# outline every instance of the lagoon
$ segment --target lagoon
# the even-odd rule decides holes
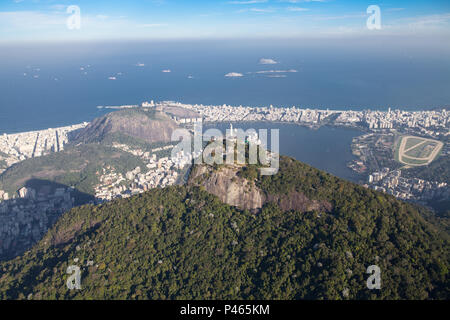
[[[362,131],[355,129],[325,126],[316,129],[312,129],[294,124],[262,122],[241,122],[237,123],[233,123],[233,128],[247,130],[252,128],[256,130],[263,129],[268,129],[268,139],[270,142],[270,129],[280,129],[280,154],[290,156],[321,170],[323,170],[341,178],[354,182],[359,182],[364,180],[364,176],[358,174],[347,167],[347,163],[357,158],[352,155],[351,148],[352,139],[363,134]],[[204,124],[204,130],[211,128],[218,128],[224,135],[231,124],[225,121],[224,123]]]

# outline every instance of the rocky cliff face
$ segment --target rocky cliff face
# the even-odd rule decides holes
[[[217,196],[224,202],[242,209],[246,209],[254,211],[262,207],[265,202],[265,197],[262,191],[256,187],[254,183],[238,176],[239,168],[238,166],[225,166],[218,169],[205,165],[199,165],[193,167],[192,171],[189,178],[188,184],[193,185],[202,186],[209,192]]]
[[[192,170],[188,182],[189,185],[201,186],[208,192],[217,196],[222,201],[230,205],[236,206],[240,209],[246,209],[255,212],[262,208],[267,203],[276,203],[283,211],[298,210],[296,211],[306,212],[315,210],[328,212],[332,210],[332,205],[326,201],[310,200],[303,194],[294,190],[285,195],[273,195],[265,192],[257,186],[257,181],[250,181],[238,175],[239,171],[241,170],[241,166],[233,165],[227,165],[216,168],[206,165],[195,165]]]
[[[72,141],[77,142],[89,143],[96,142],[101,142],[112,134],[119,133],[143,140],[149,143],[162,142],[170,142],[172,132],[179,126],[164,113],[152,111],[124,110],[111,113],[96,119],[90,123],[87,127],[76,132],[71,138]]]

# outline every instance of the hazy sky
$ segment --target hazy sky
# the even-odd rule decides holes
[[[435,1],[393,0],[381,1],[337,0],[192,0],[5,0],[0,0],[0,41],[37,41],[48,40],[55,41],[114,39],[214,38],[277,37],[337,37],[370,34],[394,35],[428,34],[434,36],[446,36],[450,34],[450,1],[446,0]],[[381,10],[381,30],[368,30],[366,23],[369,16],[367,9],[369,5],[378,5]],[[71,31],[66,24],[68,17],[67,8],[71,5],[79,6],[81,14],[81,29]]]

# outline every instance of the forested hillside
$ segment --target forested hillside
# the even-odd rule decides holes
[[[105,167],[112,166],[119,172],[124,173],[137,167],[145,168],[145,165],[140,158],[123,151],[111,147],[98,144],[83,144],[76,146],[69,146],[63,151],[47,155],[26,160],[14,165],[6,170],[0,177],[0,188],[12,194],[22,187],[26,185],[28,181],[35,179],[50,181],[68,186],[73,186],[79,191],[87,194],[94,195],[94,187],[98,182],[98,171]]]
[[[268,202],[257,212],[242,210],[224,203],[201,187],[188,186],[157,189],[128,199],[118,200],[99,206],[88,205],[73,209],[64,215],[40,242],[22,257],[0,264],[0,299],[257,299],[449,299],[449,246],[447,234],[423,219],[421,209],[388,196],[342,180],[289,158],[282,157],[279,173],[274,176],[244,175],[266,194],[281,196]],[[282,195],[302,194],[312,200],[325,201],[332,205],[326,210],[283,210]],[[70,290],[66,287],[67,269],[71,264],[81,267],[81,290]],[[381,268],[381,290],[370,290],[366,287],[367,269],[372,264]]]

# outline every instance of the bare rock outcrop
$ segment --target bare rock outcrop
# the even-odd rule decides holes
[[[126,110],[113,112],[92,121],[87,127],[77,131],[70,137],[71,141],[87,143],[97,142],[101,142],[112,134],[118,133],[145,141],[149,143],[160,142],[170,142],[172,133],[178,126],[169,116],[161,112],[156,111]]]
[[[236,165],[227,165],[216,168],[206,165],[197,165],[193,167],[187,184],[204,187],[206,191],[217,196],[222,201],[226,203],[237,207],[242,210],[245,209],[255,212],[262,208],[267,203],[275,203],[284,211],[288,211],[295,210],[303,212],[315,211],[324,211],[328,212],[332,210],[332,205],[327,201],[311,200],[303,194],[294,190],[287,194],[267,194],[257,186],[256,181],[250,181],[238,175],[241,167]]]
[[[263,206],[265,202],[265,197],[262,191],[252,182],[237,175],[239,168],[238,166],[225,166],[218,169],[205,165],[194,166],[189,179],[188,184],[200,186],[204,187],[209,192],[215,195],[224,202],[237,207],[241,209],[245,209],[255,211]]]

